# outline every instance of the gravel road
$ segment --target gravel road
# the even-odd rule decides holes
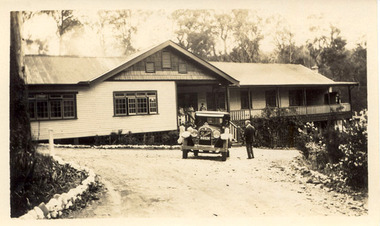
[[[344,194],[340,194],[318,185],[306,183],[307,178],[302,178],[290,169],[290,162],[300,153],[296,150],[284,150],[254,149],[255,159],[247,159],[245,147],[234,147],[231,151],[231,156],[226,162],[222,162],[216,155],[202,155],[194,158],[191,153],[189,159],[182,159],[180,150],[172,150],[82,149],[56,148],[56,154],[65,160],[89,167],[100,176],[108,189],[108,193],[99,200],[83,210],[73,213],[72,218],[135,217],[139,218],[158,217],[244,217],[267,216],[358,216],[367,215],[366,203],[361,203]]]

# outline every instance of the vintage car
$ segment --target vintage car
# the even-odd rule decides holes
[[[229,149],[231,146],[231,136],[229,130],[230,116],[228,112],[210,111],[196,111],[195,114],[195,118],[193,127],[189,126],[186,128],[183,126],[180,127],[180,138],[178,139],[178,143],[182,144],[181,148],[184,160],[188,157],[188,152],[193,152],[194,156],[198,156],[199,153],[220,154],[222,158],[222,161],[226,161],[227,157],[229,157]]]

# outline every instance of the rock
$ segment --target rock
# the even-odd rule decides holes
[[[53,198],[57,199],[61,196],[59,194],[55,194],[53,197]]]
[[[38,206],[43,212],[44,216],[47,216],[49,213],[49,211],[44,202],[43,202],[39,205]]]
[[[45,217],[44,213],[39,207],[35,207],[34,210],[36,213],[37,219],[44,219]]]
[[[57,211],[54,210],[54,211],[50,213],[52,218],[55,219],[56,219],[58,215]]]

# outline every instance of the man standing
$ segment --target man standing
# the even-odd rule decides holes
[[[245,123],[244,137],[245,137],[246,146],[248,157],[248,159],[254,158],[253,149],[252,151],[253,140],[254,132],[254,128],[251,124],[250,120],[246,120]]]

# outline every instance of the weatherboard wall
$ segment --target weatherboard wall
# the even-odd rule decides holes
[[[121,129],[126,134],[129,130],[133,133],[150,132],[173,130],[177,129],[176,118],[176,102],[175,83],[170,81],[140,82],[106,81],[87,89],[79,91],[77,95],[77,119],[67,120],[37,121],[31,122],[32,133],[35,139],[44,140],[49,138],[49,129],[52,129],[56,139],[81,137],[101,135],[108,135],[112,132],[116,132]],[[113,91],[149,91],[151,90],[157,91],[158,114],[150,115],[120,116],[114,116],[114,110]]]

